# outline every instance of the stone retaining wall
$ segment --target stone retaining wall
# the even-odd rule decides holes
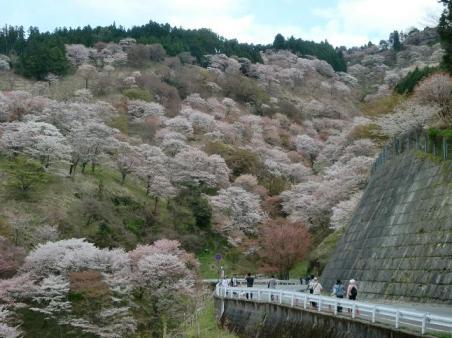
[[[336,279],[347,280],[353,278],[358,281],[359,297],[368,298],[385,298],[424,302],[443,302],[452,304],[452,161],[435,162],[423,155],[411,152],[400,156],[384,164],[372,177],[351,222],[324,271],[321,280],[326,289],[331,288]]]
[[[285,306],[273,304],[246,302],[242,300],[224,300],[224,311],[222,315],[219,312],[221,308],[222,299],[215,299],[217,313],[219,316],[221,325],[241,337],[248,338],[252,337],[261,338],[322,338],[326,337],[331,338],[404,338],[421,337],[418,335],[397,330],[378,325],[369,323],[331,315],[308,310],[294,309]]]

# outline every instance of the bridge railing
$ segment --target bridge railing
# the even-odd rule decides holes
[[[276,281],[278,286],[299,286],[300,288],[307,285],[302,285],[299,280],[295,279],[292,279],[288,280],[278,280]],[[254,281],[254,285],[262,286],[261,285],[267,286],[270,279],[268,278],[261,278],[257,279],[257,277]],[[246,279],[242,278],[237,278],[237,282],[239,286],[246,286]],[[216,284],[218,281],[218,279],[204,279],[203,282],[206,283]]]
[[[295,308],[315,311],[332,314],[336,316],[345,316],[374,323],[378,322],[392,326],[398,329],[404,328],[419,331],[423,334],[429,332],[452,333],[452,312],[450,317],[439,316],[424,312],[414,311],[359,301],[355,301],[306,293],[285,291],[285,290],[257,288],[223,287],[217,286],[215,290],[215,294],[218,298],[227,299],[238,299],[253,302],[278,304]]]

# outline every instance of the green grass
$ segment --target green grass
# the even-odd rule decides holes
[[[307,275],[308,263],[307,261],[302,261],[300,262],[299,262],[291,269],[289,273],[289,277],[292,279],[297,279],[301,277],[303,277],[303,278]]]
[[[224,330],[218,326],[215,316],[215,311],[213,299],[212,297],[208,296],[198,314],[198,320],[188,324],[185,333],[187,337],[192,338],[237,338],[237,336]]]

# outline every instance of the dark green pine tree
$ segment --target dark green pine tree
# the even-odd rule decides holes
[[[442,45],[445,51],[445,54],[443,60],[443,66],[448,72],[452,74],[452,0],[441,0],[445,7],[439,22],[438,30],[441,40]]]
[[[280,50],[281,49],[285,49],[286,47],[286,41],[283,35],[281,34],[277,34],[274,40],[273,44],[273,48]]]
[[[48,33],[41,34],[37,28],[30,28],[29,38],[28,39],[27,44],[22,54],[20,55],[17,67],[17,71],[26,77],[33,78],[40,80],[44,79],[48,73],[53,73],[58,75],[62,75],[66,74],[69,68],[69,63],[65,56],[65,47],[58,37]]]
[[[392,47],[395,51],[399,51],[402,49],[402,45],[401,45],[399,32],[397,30],[392,33],[391,32],[390,38],[390,42],[392,46]]]

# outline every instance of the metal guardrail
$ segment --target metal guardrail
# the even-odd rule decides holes
[[[427,130],[416,130],[404,134],[394,139],[390,142],[386,144],[378,157],[372,165],[372,174],[386,162],[407,151],[413,150],[417,150],[437,156],[444,160],[452,160],[452,137],[440,136],[431,136]]]
[[[354,301],[319,295],[313,295],[308,293],[292,292],[282,290],[257,288],[221,287],[218,284],[215,290],[215,294],[218,298],[225,299],[238,299],[253,302],[277,304],[291,307],[296,309],[313,310],[324,313],[333,314],[336,316],[344,316],[366,321],[373,323],[380,323],[393,326],[397,329],[401,328],[414,330],[423,334],[427,332],[435,332],[452,334],[452,310],[451,317],[439,316],[424,312],[401,309],[359,301]],[[342,307],[342,312],[338,312],[338,307]],[[220,310],[223,314],[224,307]]]

